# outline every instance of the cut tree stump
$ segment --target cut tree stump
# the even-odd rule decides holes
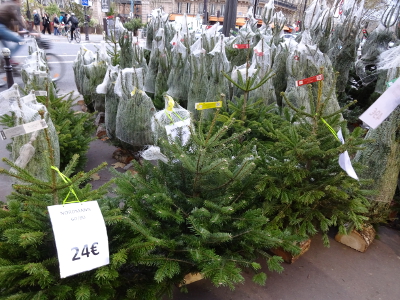
[[[366,225],[361,231],[352,230],[348,235],[344,235],[339,233],[335,236],[335,240],[343,244],[356,250],[361,252],[365,252],[369,246],[373,241],[375,237],[376,233],[375,229],[370,225]]]
[[[179,284],[179,287],[198,281],[202,279],[203,279],[203,275],[200,273],[190,273],[186,275],[185,274],[184,281],[186,283],[182,284]]]
[[[277,255],[283,258],[283,260],[287,263],[293,263],[302,255],[309,250],[311,242],[311,239],[307,239],[307,240],[301,242],[296,246],[300,247],[301,251],[298,255],[294,255],[289,252],[286,251],[281,248],[277,248],[271,249],[270,250],[273,254]]]

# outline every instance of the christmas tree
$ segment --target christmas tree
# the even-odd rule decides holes
[[[54,153],[51,149],[51,143],[47,127],[44,131],[49,151],[45,156],[47,160],[46,164],[49,175],[49,180],[42,180],[4,158],[3,160],[12,167],[13,171],[0,169],[0,173],[16,178],[18,183],[13,185],[14,192],[7,197],[7,203],[0,211],[0,289],[1,299],[112,299],[113,296],[104,274],[111,274],[103,271],[103,277],[95,275],[93,270],[89,275],[85,273],[64,279],[60,279],[55,241],[48,213],[47,206],[60,204],[71,195],[71,188],[78,199],[90,201],[100,199],[110,184],[105,185],[99,189],[92,191],[91,184],[83,185],[95,173],[105,165],[100,166],[87,173],[80,172],[72,177],[66,183],[57,173],[56,168],[51,168],[54,164]],[[78,155],[75,155],[68,166],[63,171],[64,176],[71,176],[78,161]]]
[[[129,227],[119,233],[119,239],[132,237],[128,244],[128,260],[133,260],[136,266],[148,267],[147,277],[149,284],[158,282],[166,288],[174,283],[182,283],[184,275],[190,273],[200,273],[215,285],[233,287],[244,280],[242,275],[243,269],[250,269],[254,274],[253,281],[263,285],[267,275],[259,270],[261,266],[255,260],[260,257],[264,257],[270,270],[281,271],[282,258],[269,255],[266,251],[270,248],[280,246],[293,252],[297,250],[293,243],[296,237],[271,225],[265,214],[268,210],[260,208],[260,204],[255,196],[254,183],[258,175],[254,156],[251,154],[252,144],[244,146],[237,142],[247,131],[223,138],[232,124],[232,121],[219,128],[215,128],[217,115],[209,129],[204,134],[201,121],[198,128],[190,130],[191,140],[183,146],[179,137],[171,143],[165,140],[160,141],[160,149],[169,162],[155,166],[146,161],[141,165],[135,164],[136,174],[119,174],[116,180],[118,200],[124,202],[124,212],[130,223]]]

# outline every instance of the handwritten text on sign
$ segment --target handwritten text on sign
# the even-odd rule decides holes
[[[366,123],[372,128],[377,128],[396,108],[400,103],[400,80],[396,80],[361,116],[359,118]]]
[[[60,268],[60,277],[63,278],[97,268],[109,264],[109,256],[108,239],[104,220],[97,202],[95,201],[75,203],[70,204],[49,206],[48,209],[52,225],[55,238]]]
[[[296,85],[297,87],[308,84],[315,82],[324,80],[324,78],[323,74],[319,74],[319,75],[314,76],[300,80],[296,81]]]

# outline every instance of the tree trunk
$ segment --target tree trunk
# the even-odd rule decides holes
[[[301,242],[296,245],[299,247],[300,247],[301,251],[299,254],[295,255],[291,254],[291,253],[286,251],[281,248],[279,248],[271,249],[270,251],[274,254],[282,257],[284,261],[290,264],[295,262],[299,257],[309,250],[311,242],[311,239],[307,239],[307,240]]]
[[[354,230],[347,235],[344,235],[339,233],[335,236],[335,240],[343,244],[356,250],[361,252],[365,252],[369,246],[373,241],[376,233],[374,229],[371,225],[368,225],[363,228],[363,230],[359,231]]]

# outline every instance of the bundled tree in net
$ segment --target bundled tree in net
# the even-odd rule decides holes
[[[103,82],[97,86],[96,91],[99,94],[105,94],[105,124],[106,128],[107,136],[112,140],[116,139],[116,133],[115,135],[116,127],[116,120],[118,108],[119,100],[119,96],[115,92],[115,84],[118,77],[119,71],[119,66],[113,66],[109,65],[106,72]]]
[[[29,123],[35,121],[44,121],[40,124],[44,127],[47,123],[48,131],[48,137],[53,149],[54,161],[55,165],[59,168],[60,160],[60,152],[58,136],[50,115],[44,105],[37,102],[34,93],[21,98],[15,84],[11,89],[0,93],[0,100],[10,103],[9,110],[11,117],[7,118],[3,117],[7,127],[13,127]],[[12,160],[21,168],[26,170],[32,174],[37,178],[45,180],[49,178],[49,174],[44,167],[44,163],[50,151],[46,142],[46,137],[43,129],[26,134],[13,137],[11,146]]]

